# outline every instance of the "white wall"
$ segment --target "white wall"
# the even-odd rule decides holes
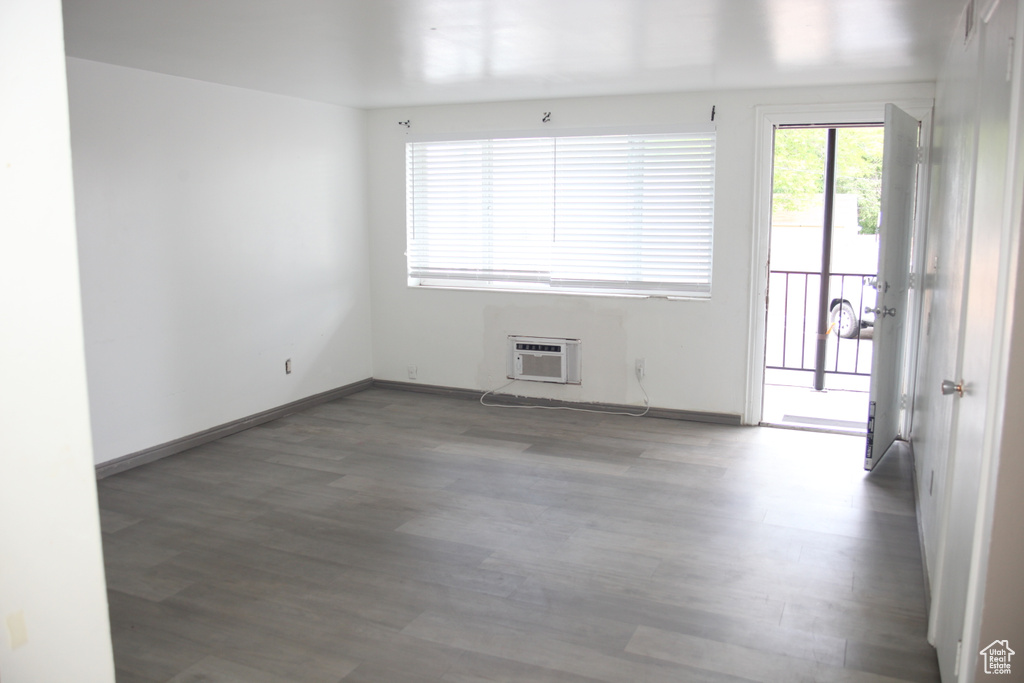
[[[97,464],[371,376],[368,241],[365,213],[364,116],[362,111],[70,58],[68,64],[72,141],[92,422]],[[286,376],[283,363],[291,358],[294,372]]]
[[[59,0],[6,0],[0,7],[0,192],[0,374],[0,673],[4,683],[47,681],[113,682],[114,678],[90,436],[76,244],[61,9]]]
[[[978,39],[965,46],[957,39],[950,47],[937,86],[933,130],[930,205],[926,224],[924,270],[921,289],[922,311],[918,366],[911,437],[914,445],[919,508],[925,559],[931,577],[934,573],[939,542],[941,504],[946,494],[950,448],[955,436],[952,431],[957,402],[941,395],[936,389],[944,379],[955,379],[962,334],[967,263],[974,182],[977,134],[977,111]]]
[[[583,343],[583,382],[582,386],[516,385],[515,393],[587,401],[640,404],[642,395],[633,376],[634,358],[645,358],[651,403],[657,407],[741,415],[745,404],[753,218],[753,193],[755,174],[755,106],[761,104],[803,104],[931,98],[931,85],[901,85],[609,97],[375,110],[369,114],[369,164],[373,267],[374,377],[407,382],[406,366],[417,365],[419,383],[487,390],[505,383],[505,337],[510,334],[581,338]],[[713,294],[710,302],[408,289],[405,267],[404,143],[408,133],[429,134],[540,128],[543,112],[552,111],[552,120],[544,129],[707,122],[715,104],[718,135],[717,154]],[[411,120],[409,131],[396,122]]]

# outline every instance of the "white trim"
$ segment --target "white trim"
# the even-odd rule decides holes
[[[930,201],[930,167],[934,109],[930,105],[925,113],[909,112],[921,121],[919,140],[919,163],[917,176],[916,205],[911,247],[911,274],[914,278],[914,286],[908,290],[906,326],[903,355],[904,359],[903,393],[906,397],[898,433],[909,442],[912,431],[920,352],[920,336],[923,319],[923,289],[925,280],[927,249],[926,231]]]
[[[906,336],[903,354],[904,362],[903,392],[906,398],[900,425],[900,434],[909,441],[913,426],[913,405],[918,385],[918,363],[921,356],[921,332],[924,314],[925,299],[923,295],[925,284],[925,274],[928,269],[928,214],[931,203],[932,175],[932,123],[936,112],[930,105],[928,112],[921,116],[914,114],[921,123],[921,131],[918,173],[918,199],[913,219],[913,232],[910,245],[910,272],[913,277],[913,286],[907,294]]]
[[[979,19],[985,23],[989,22],[1000,4],[1000,0],[979,0],[980,4],[977,8],[975,21],[977,22]]]
[[[758,106],[755,111],[755,185],[753,193],[753,234],[751,260],[751,278],[748,305],[750,320],[748,347],[746,398],[742,416],[743,424],[754,425],[759,424],[762,413],[767,303],[768,258],[771,221],[772,173],[776,116],[771,110],[776,108]]]
[[[480,131],[428,133],[408,133],[406,141],[412,143],[475,140],[532,138],[583,137],[610,135],[657,135],[661,134],[710,133],[718,131],[715,123],[702,123],[700,124],[681,124],[613,126],[578,128],[580,127],[564,128],[550,127],[531,129],[515,129]]]
[[[749,323],[746,394],[742,424],[755,425],[760,421],[763,396],[763,380],[768,253],[770,230],[774,130],[776,126],[808,124],[835,125],[873,123],[881,124],[884,120],[884,101],[861,103],[839,103],[796,105],[760,105],[755,108],[755,161],[753,197],[753,238],[751,248],[751,279],[748,303]],[[922,122],[922,139],[930,139],[931,114],[933,103],[932,99],[915,99],[892,102]],[[916,233],[923,217],[920,213],[914,227]],[[928,130],[923,129],[927,120]]]

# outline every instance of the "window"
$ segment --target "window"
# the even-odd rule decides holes
[[[587,292],[710,298],[711,283],[715,145],[714,130],[633,134],[542,136],[412,142],[407,144],[407,258],[409,285],[561,292]]]

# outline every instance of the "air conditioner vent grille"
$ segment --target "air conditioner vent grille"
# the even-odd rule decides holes
[[[581,384],[581,363],[580,340],[531,337],[513,335],[508,338],[507,376],[510,379],[568,384]]]

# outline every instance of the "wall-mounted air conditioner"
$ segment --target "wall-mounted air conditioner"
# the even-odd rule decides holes
[[[581,356],[579,339],[566,339],[531,337],[509,335],[508,340],[508,370],[507,377],[511,379],[569,384],[581,384]]]

